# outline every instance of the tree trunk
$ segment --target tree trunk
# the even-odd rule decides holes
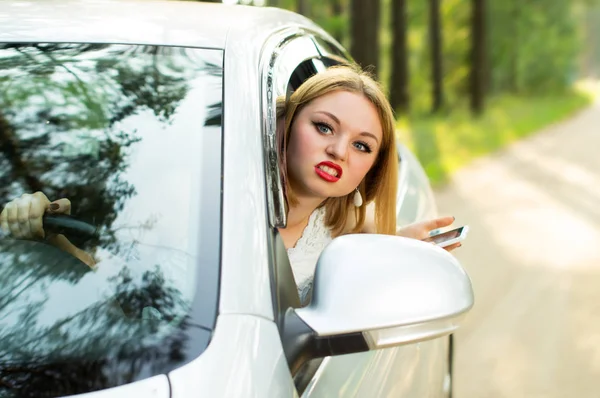
[[[482,113],[484,109],[485,83],[484,79],[485,77],[486,54],[485,43],[485,0],[472,0],[472,29],[471,36],[472,40],[471,61],[471,109],[474,114],[478,115]]]
[[[407,27],[407,13],[406,6],[407,0],[393,0],[392,5],[392,65],[391,80],[390,101],[393,108],[401,113],[409,113],[410,107],[409,84],[409,74]]]
[[[298,13],[307,17],[310,17],[310,5],[309,0],[297,0],[297,13]]]
[[[511,14],[512,14],[512,23],[513,27],[512,38],[512,52],[510,60],[510,78],[509,87],[512,92],[517,93],[519,92],[519,74],[518,70],[519,58],[520,14],[519,9],[522,5],[517,2],[514,2]]]
[[[342,0],[331,0],[331,4],[332,14],[335,16],[339,15],[343,13],[343,9]]]
[[[430,0],[429,15],[429,37],[431,52],[431,67],[432,89],[432,112],[437,112],[442,108],[444,100],[443,95],[443,74],[442,51],[442,37],[441,30],[440,7],[440,0]]]
[[[344,5],[342,0],[330,0],[330,12],[332,17],[337,18],[341,18],[344,13]],[[344,38],[344,28],[336,27],[331,33],[336,40],[341,43]],[[346,23],[343,24],[346,25]]]
[[[350,51],[356,62],[364,68],[368,68],[376,75],[379,56],[379,39],[378,41],[380,19],[379,15],[380,11],[380,0],[351,0],[350,13],[350,30],[351,44]]]

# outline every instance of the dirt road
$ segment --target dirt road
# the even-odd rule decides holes
[[[554,126],[495,155],[481,159],[457,173],[450,184],[437,192],[441,214],[455,214],[458,223],[471,225],[470,234],[464,246],[455,252],[472,278],[477,302],[463,327],[456,335],[455,394],[456,398],[519,397],[569,398],[600,397],[600,105],[595,105],[568,121]]]

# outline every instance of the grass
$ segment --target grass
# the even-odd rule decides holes
[[[398,120],[399,139],[411,149],[420,160],[433,185],[444,184],[453,172],[478,157],[495,151],[521,138],[532,134],[547,126],[565,119],[592,102],[593,96],[590,91],[579,89],[560,94],[539,96],[504,96],[488,99],[485,113],[477,118],[471,116],[466,106],[455,110],[445,115],[427,116],[404,118]]]

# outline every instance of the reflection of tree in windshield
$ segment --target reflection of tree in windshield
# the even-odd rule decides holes
[[[143,184],[129,178],[134,165],[132,156],[144,143],[150,128],[155,137],[168,136],[187,97],[198,92],[200,77],[206,75],[220,77],[209,81],[221,83],[222,67],[204,61],[201,51],[174,47],[71,44],[0,44],[0,207],[21,194],[42,191],[52,200],[65,197],[71,199],[73,216],[99,227],[100,242],[89,242],[115,254],[130,253],[131,257],[121,256],[124,265],[110,276],[94,272],[70,255],[44,243],[0,239],[0,397],[56,396],[86,392],[114,386],[172,370],[187,354],[189,330],[206,329],[191,325],[185,314],[189,312],[189,291],[182,293],[170,278],[170,271],[192,258],[184,252],[185,260],[174,266],[152,259],[155,270],[135,262],[137,241],[128,242],[122,237],[131,231],[154,229],[156,214],[143,215],[130,221],[125,209],[143,189]],[[220,126],[222,109],[220,85],[218,98],[210,98],[205,117],[195,125]]]
[[[208,73],[221,73],[221,67],[190,61],[184,49],[152,46],[120,46],[77,44],[41,44],[37,45],[5,44],[0,46],[0,171],[0,203],[5,203],[24,192],[43,191],[50,198],[68,197],[74,204],[78,217],[102,227],[105,244],[116,244],[110,228],[118,211],[123,209],[125,201],[136,193],[136,188],[120,177],[128,166],[127,156],[132,146],[142,138],[136,129],[124,129],[121,122],[131,116],[150,110],[159,122],[169,124],[179,104],[189,90],[188,81],[201,71]]]
[[[131,382],[143,376],[164,372],[171,363],[181,361],[184,355],[186,320],[182,320],[190,305],[183,300],[180,292],[167,282],[158,266],[137,276],[126,266],[115,276],[106,281],[98,280],[97,287],[108,293],[99,294],[91,290],[88,297],[77,298],[90,304],[49,321],[45,311],[57,311],[44,305],[49,300],[44,290],[61,279],[94,275],[75,259],[57,249],[38,243],[5,241],[0,248],[1,284],[11,299],[0,304],[0,397],[34,397],[44,391],[50,396],[80,393]],[[176,332],[170,329],[173,322],[177,324]],[[46,246],[41,248],[32,251],[32,246]]]

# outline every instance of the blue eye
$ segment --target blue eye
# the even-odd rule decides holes
[[[357,142],[353,143],[354,147],[363,152],[367,153],[371,153],[372,151],[371,147],[367,144],[363,142]]]
[[[322,134],[332,134],[332,128],[328,125],[326,123],[318,122],[313,122],[314,125],[318,131]]]

